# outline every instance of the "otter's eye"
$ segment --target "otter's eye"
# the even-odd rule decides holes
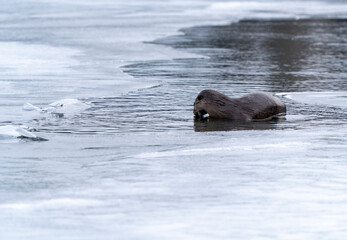
[[[202,94],[201,96],[200,94],[197,98],[198,100],[202,100],[203,98]]]

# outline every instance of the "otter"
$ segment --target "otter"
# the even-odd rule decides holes
[[[286,114],[286,105],[278,98],[268,93],[260,92],[253,93],[245,95],[239,98],[231,98],[215,90],[203,90],[198,95],[194,103],[194,114],[196,118],[200,119],[204,118],[207,113],[210,118],[219,119],[226,119],[244,121],[250,121],[265,120],[284,115]]]

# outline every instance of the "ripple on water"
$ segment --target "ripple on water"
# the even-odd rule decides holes
[[[74,116],[67,116],[40,122],[40,129],[51,132],[98,134],[107,134],[137,132],[162,132],[171,131],[216,130],[275,129],[311,127],[327,124],[343,124],[346,119],[345,109],[346,105],[345,76],[343,70],[346,63],[343,53],[347,50],[346,38],[347,20],[323,20],[243,21],[225,26],[203,26],[183,29],[181,35],[156,40],[152,43],[165,45],[205,56],[192,59],[179,59],[138,62],[122,67],[125,72],[139,79],[149,78],[159,83],[153,88],[145,88],[113,98],[92,98],[85,100],[91,103],[90,107]],[[203,89],[215,89],[233,97],[256,91],[265,91],[279,94],[288,107],[288,120],[263,124],[250,124],[243,126],[212,121],[203,123],[194,121],[192,112],[195,96]]]

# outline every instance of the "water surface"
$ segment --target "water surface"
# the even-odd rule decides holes
[[[170,1],[164,4],[149,1],[129,3],[79,1],[69,2],[50,2],[10,1],[1,13],[0,47],[7,55],[0,58],[0,107],[0,237],[4,239],[279,239],[344,239],[347,235],[346,155],[347,63],[346,59],[347,33],[346,8],[344,2],[246,2]],[[240,123],[225,121],[193,121],[193,103],[197,93],[206,88],[215,89],[233,97],[256,91],[266,91],[277,95],[288,105],[287,118],[266,122]],[[41,138],[30,137],[30,133]]]

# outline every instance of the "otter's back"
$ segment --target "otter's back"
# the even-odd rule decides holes
[[[286,106],[285,105],[280,99],[276,97],[271,94],[262,92],[258,92],[256,93],[248,94],[238,99],[241,103],[242,101],[242,106],[244,106],[244,111],[246,111],[252,119],[257,120],[266,119],[276,115],[285,114],[286,110]]]

